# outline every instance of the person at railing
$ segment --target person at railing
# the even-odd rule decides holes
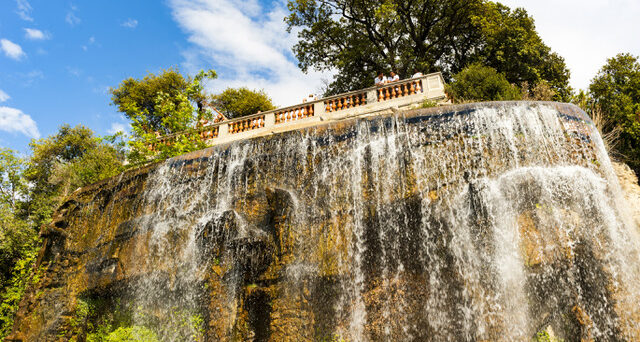
[[[417,70],[416,71],[413,75],[412,78],[418,78],[423,76],[423,73]]]
[[[303,103],[305,103],[315,101],[317,100],[317,97],[313,94],[309,94],[309,96],[303,99],[302,102]]]
[[[376,86],[380,86],[386,83],[387,81],[386,77],[385,77],[383,72],[379,72],[377,76],[374,80],[374,82]]]
[[[396,82],[400,80],[399,74],[398,76],[395,72],[396,71],[392,71],[391,70],[390,75],[387,80],[388,83],[392,82]]]

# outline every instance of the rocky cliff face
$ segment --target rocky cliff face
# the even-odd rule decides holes
[[[632,169],[627,165],[621,162],[612,162],[612,166],[622,189],[626,200],[636,225],[640,230],[640,184],[636,175]]]
[[[614,173],[591,122],[575,106],[546,103],[491,103],[399,112],[391,116],[349,120],[206,149],[143,168],[79,190],[58,210],[51,225],[42,231],[46,242],[38,261],[43,275],[23,300],[10,340],[43,341],[97,338],[135,327],[131,332],[166,341],[500,341],[528,340],[542,330],[569,340],[640,340],[640,267],[637,234],[614,180]]]

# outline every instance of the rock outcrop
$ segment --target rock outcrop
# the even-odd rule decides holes
[[[550,103],[506,102],[399,111],[392,115],[348,120],[217,146],[128,172],[77,191],[56,211],[51,225],[43,229],[44,246],[39,257],[40,280],[29,288],[20,306],[10,341],[84,340],[112,335],[127,329],[152,334],[163,341],[526,341],[542,331],[568,340],[640,340],[640,266],[637,242],[622,218],[621,200],[603,175],[611,174],[594,138],[597,133],[588,118],[575,106]]]

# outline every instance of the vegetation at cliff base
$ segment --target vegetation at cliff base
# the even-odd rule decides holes
[[[115,175],[123,171],[124,151],[110,139],[97,137],[92,130],[81,125],[74,127],[62,125],[56,134],[42,139],[34,140],[30,143],[31,153],[29,157],[20,157],[15,151],[0,148],[0,279],[2,304],[0,306],[0,340],[10,332],[18,305],[27,287],[38,279],[35,264],[36,255],[40,247],[38,233],[42,227],[47,225],[53,212],[72,192],[78,188]]]

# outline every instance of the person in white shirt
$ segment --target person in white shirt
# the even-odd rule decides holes
[[[393,71],[392,70],[388,79],[388,82],[395,82],[400,80],[399,75],[398,75]]]
[[[412,77],[413,78],[418,78],[423,76],[423,75],[420,71],[416,71]]]
[[[383,72],[379,72],[377,77],[374,80],[376,86],[383,85],[387,81],[385,77]]]

